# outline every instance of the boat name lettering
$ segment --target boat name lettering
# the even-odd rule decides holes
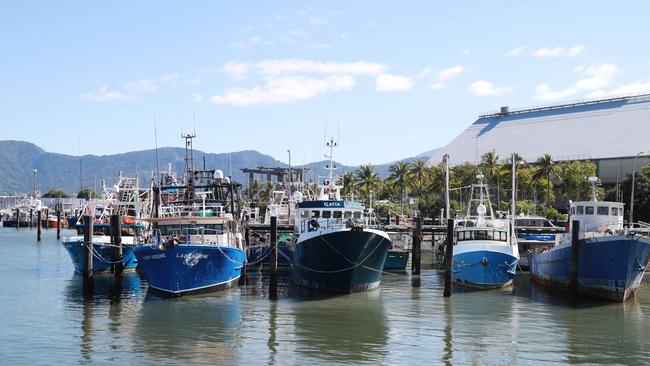
[[[165,253],[158,253],[160,254],[156,254],[145,256],[142,258],[145,260],[154,260],[159,259],[166,258],[166,257]]]
[[[176,258],[187,259],[196,259],[194,260],[202,259],[206,259],[208,258],[208,254],[188,253],[182,254],[178,253],[180,254],[176,254]]]
[[[324,207],[342,207],[342,204],[339,202],[324,202]]]

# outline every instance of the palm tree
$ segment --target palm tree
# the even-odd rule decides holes
[[[401,161],[393,164],[389,167],[389,171],[390,175],[388,179],[393,182],[399,186],[400,198],[400,213],[403,214],[404,198],[404,185],[408,175],[409,171],[409,164]]]
[[[262,182],[259,178],[257,178],[252,181],[250,186],[248,188],[248,197],[251,202],[257,202],[259,199],[260,191],[261,193],[263,183]]]
[[[419,197],[423,195],[423,189],[429,180],[429,171],[424,160],[417,160],[412,163],[409,170],[409,174],[412,180],[412,183]]]
[[[362,165],[357,169],[356,174],[358,180],[358,184],[365,188],[365,195],[369,206],[370,204],[370,192],[372,188],[380,182],[380,178],[376,172],[374,166],[371,164],[365,164],[367,165]]]
[[[342,178],[342,182],[343,186],[342,191],[343,196],[348,196],[352,198],[353,198],[356,192],[356,187],[358,183],[357,181],[357,177],[355,176],[354,172],[350,171],[343,174]]]
[[[493,187],[495,184],[495,179],[496,177],[497,202],[500,203],[500,175],[501,167],[498,161],[499,157],[494,150],[485,153],[482,155],[481,164],[483,170],[485,174],[487,174],[490,183]]]
[[[536,164],[537,168],[532,177],[532,179],[537,180],[543,177],[547,178],[547,193],[546,204],[548,208],[550,205],[550,185],[551,175],[559,179],[560,179],[559,168],[558,164],[552,159],[551,155],[547,153],[537,159]]]

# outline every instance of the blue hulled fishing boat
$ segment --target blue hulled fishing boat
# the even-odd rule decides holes
[[[192,140],[195,135],[184,135],[186,142],[185,174],[183,180],[170,185],[164,185],[171,179],[161,178],[161,185],[154,188],[154,217],[148,220],[154,225],[154,234],[150,243],[139,246],[135,249],[135,254],[142,269],[150,290],[164,296],[180,296],[194,293],[214,291],[234,286],[242,274],[246,259],[240,222],[240,185],[231,181],[218,170],[195,170],[193,162]]]
[[[92,230],[92,236],[93,272],[98,273],[113,271],[116,263],[113,259],[113,246],[111,242],[110,221],[111,214],[118,214],[122,217],[121,227],[122,249],[122,266],[125,271],[135,270],[137,266],[137,260],[133,252],[136,244],[144,238],[147,225],[142,222],[142,218],[148,215],[146,209],[148,205],[145,198],[149,191],[139,189],[139,177],[125,177],[120,175],[114,187],[103,187],[102,198],[88,201],[83,210],[84,215],[91,217],[93,221]],[[82,218],[71,227],[77,230],[77,236],[64,237],[62,243],[69,255],[76,271],[82,271],[85,263],[84,248],[84,224]]]
[[[597,201],[595,191],[596,177],[590,177],[594,192],[591,201],[571,202],[570,207],[570,233],[573,229],[573,220],[580,222],[578,267],[577,272],[577,289],[579,294],[618,301],[624,301],[636,294],[650,258],[650,240],[647,227],[624,226],[623,210],[625,204],[618,202]],[[564,290],[568,289],[571,273],[572,251],[572,241],[571,234],[563,234],[557,238],[554,246],[548,250],[540,252],[532,252],[528,255],[532,280],[543,285]]]
[[[379,230],[369,228],[364,212],[364,207],[358,202],[342,200],[340,196],[341,186],[335,184],[333,173],[334,167],[332,157],[333,148],[337,145],[332,139],[327,145],[330,149],[329,177],[319,188],[320,192],[317,199],[301,202],[296,205],[295,232],[296,239],[293,245],[293,256],[291,266],[291,277],[293,282],[301,286],[321,290],[343,293],[349,293],[373,289],[379,286],[382,271],[391,241],[387,233]]]
[[[483,174],[477,174],[478,183],[471,186],[472,191],[466,217],[458,223],[455,233],[452,263],[452,279],[456,284],[474,288],[483,289],[498,288],[511,285],[516,273],[516,267],[519,257],[516,238],[513,234],[512,225],[509,220],[495,218],[490,201],[487,185],[483,184]]]

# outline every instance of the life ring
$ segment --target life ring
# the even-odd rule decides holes
[[[135,224],[136,222],[136,221],[135,217],[131,216],[123,216],[122,219],[122,223],[125,224]]]

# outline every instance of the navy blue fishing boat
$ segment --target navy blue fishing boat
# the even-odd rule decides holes
[[[194,170],[192,153],[192,139],[195,135],[184,135],[186,142],[186,163],[184,179],[181,183],[156,187],[154,195],[154,217],[148,220],[155,226],[152,242],[136,247],[135,254],[151,291],[164,296],[178,296],[224,289],[235,285],[242,274],[246,259],[240,222],[240,185],[231,181],[218,170]],[[163,177],[161,183],[172,181]]]
[[[332,139],[327,145],[330,149],[329,177],[320,188],[318,200],[305,201],[297,204],[296,209],[295,228],[296,239],[293,248],[293,259],[291,265],[291,277],[294,284],[315,289],[343,293],[350,293],[373,289],[379,287],[382,270],[392,241],[386,232],[369,228],[364,213],[364,207],[358,202],[342,200],[340,196],[340,186],[336,184],[332,175],[334,167],[332,157],[332,150],[337,144]]]
[[[625,204],[618,202],[596,201],[595,186],[592,201],[579,201],[570,204],[571,233],[573,226],[572,220],[580,221],[579,252],[577,274],[578,294],[618,301],[624,301],[636,294],[650,258],[650,239],[648,235],[648,227],[624,227],[623,209]],[[528,256],[532,279],[545,286],[566,290],[570,282],[572,255],[572,239],[570,233],[558,237],[554,246],[548,250],[540,252],[531,252]],[[596,180],[593,176],[590,180],[595,185]]]

